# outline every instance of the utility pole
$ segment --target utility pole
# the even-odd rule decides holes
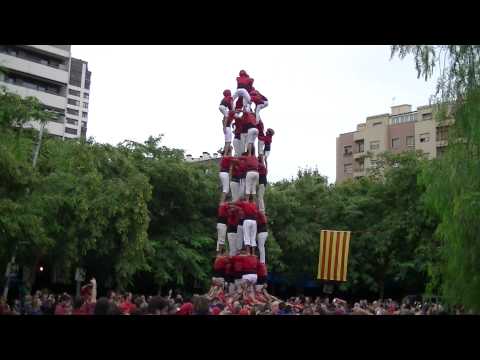
[[[43,122],[40,123],[40,128],[39,132],[38,139],[36,146],[34,150],[32,167],[35,168],[36,166],[42,143],[43,134],[45,126],[45,123]]]

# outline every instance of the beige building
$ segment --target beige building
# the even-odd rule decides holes
[[[391,106],[391,112],[367,117],[366,122],[358,125],[356,131],[339,135],[337,139],[336,158],[336,182],[339,183],[350,178],[359,178],[367,175],[369,169],[374,165],[375,155],[387,151],[397,153],[410,150],[422,150],[430,159],[441,155],[447,145],[447,139],[448,121],[441,125],[433,119],[433,106],[422,106],[412,111],[412,105],[405,105]],[[367,153],[371,153],[373,158],[366,158]]]
[[[90,83],[91,73],[88,69],[87,62],[71,57],[71,45],[0,45],[0,66],[3,70],[0,74],[0,86],[23,97],[34,96],[43,104],[44,108],[56,114],[54,118],[46,124],[46,132],[53,136],[63,138],[86,138],[90,92]],[[38,129],[41,125],[37,122],[28,122],[25,127],[33,127]]]

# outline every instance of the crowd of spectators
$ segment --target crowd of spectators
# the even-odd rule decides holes
[[[234,292],[225,291],[221,284],[214,283],[208,293],[204,295],[194,295],[190,298],[177,294],[173,295],[171,290],[167,296],[156,296],[134,295],[129,292],[119,294],[110,290],[106,297],[96,298],[96,283],[94,279],[90,284],[83,287],[80,296],[73,297],[66,293],[55,295],[45,291],[37,291],[32,295],[27,295],[22,299],[17,299],[9,306],[4,298],[0,298],[0,315],[368,315],[429,315],[464,314],[465,310],[459,306],[448,312],[442,304],[430,302],[410,301],[397,302],[391,299],[378,300],[370,302],[363,300],[350,304],[340,298],[297,296],[282,300],[268,293],[266,286],[256,287],[245,285]]]

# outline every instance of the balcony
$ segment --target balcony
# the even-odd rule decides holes
[[[8,91],[15,93],[23,97],[27,97],[29,96],[36,97],[39,101],[45,105],[61,109],[65,108],[66,104],[66,98],[62,96],[57,95],[20,86],[12,84],[0,82],[0,83],[6,87]]]
[[[68,72],[65,68],[65,70],[54,68],[50,66],[38,63],[2,53],[0,53],[0,63],[3,67],[34,76],[43,78],[64,84],[68,84]]]

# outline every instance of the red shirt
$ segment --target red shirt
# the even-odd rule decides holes
[[[227,265],[229,261],[229,258],[226,256],[219,256],[215,259],[214,266],[214,270],[217,271],[225,271]]]
[[[135,310],[137,306],[129,301],[124,301],[119,307],[123,314],[129,314]]]
[[[259,161],[258,164],[258,169],[259,175],[265,175],[266,177],[267,173],[267,169],[264,164]]]
[[[259,261],[258,260],[257,267],[257,275],[260,279],[261,278],[267,277],[268,273],[266,264],[262,263]]]
[[[246,171],[258,171],[259,163],[257,157],[253,156],[247,156],[245,159],[245,163]]]
[[[242,133],[243,127],[243,119],[241,118],[235,118],[235,128],[234,132],[236,135],[240,135]]]
[[[225,96],[222,100],[220,104],[221,105],[226,106],[229,110],[233,110],[233,97],[231,96]]]
[[[264,141],[265,144],[271,144],[272,140],[272,135],[266,135],[263,141]]]
[[[220,165],[220,172],[229,172],[230,167],[232,158],[231,156],[224,156],[221,158]]]
[[[228,216],[229,203],[222,203],[218,208],[218,217],[225,218]]]
[[[258,139],[263,141],[264,136],[265,138],[264,129],[264,125],[262,121],[260,119],[258,123],[256,126],[258,130]]]
[[[257,209],[256,204],[251,202],[243,201],[239,201],[239,202],[238,206],[242,209],[245,215],[245,218],[252,219],[256,219]]]
[[[250,76],[240,76],[236,78],[237,82],[237,88],[244,88],[248,90],[246,91],[250,91],[253,85],[254,79],[249,77]]]
[[[255,94],[251,94],[251,99],[256,105],[262,104],[269,100],[268,99],[257,91],[256,92]]]
[[[234,163],[232,169],[232,176],[241,178],[245,177],[247,169],[246,166],[246,156],[241,156],[236,158],[235,158],[231,161]]]
[[[231,257],[231,261],[233,273],[234,274],[242,273],[243,271],[243,259],[245,256],[240,255],[236,255]]]
[[[263,213],[259,211],[258,210],[256,218],[257,224],[259,224],[263,225],[267,224],[267,218],[264,213]]]
[[[256,127],[256,117],[254,113],[252,112],[245,112],[243,116],[243,123],[246,124],[250,124]]]
[[[243,108],[243,97],[239,97],[236,102],[235,106],[235,110],[242,110]]]
[[[234,226],[238,226],[239,222],[243,215],[240,210],[242,210],[236,207],[229,207],[228,211],[227,220],[227,225]]]
[[[248,256],[244,256],[243,263],[243,271],[245,272],[252,273],[256,274],[257,272],[258,260],[256,256],[254,255],[246,255]]]

